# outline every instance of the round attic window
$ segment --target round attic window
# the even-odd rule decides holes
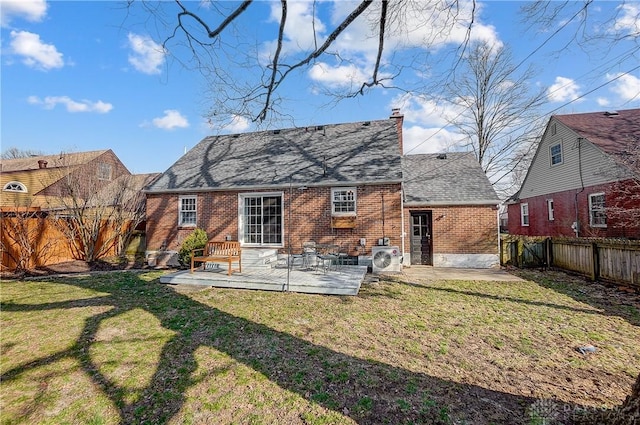
[[[25,185],[19,182],[15,181],[10,181],[12,182],[8,182],[3,188],[3,191],[15,192],[19,192],[26,193],[27,189]]]

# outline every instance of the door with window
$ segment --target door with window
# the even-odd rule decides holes
[[[283,216],[282,195],[261,195],[256,194],[242,196],[242,240],[244,244],[256,246],[281,246],[283,239]]]
[[[427,211],[425,212],[411,212],[411,226],[410,247],[411,265],[433,265],[432,244],[432,211]]]

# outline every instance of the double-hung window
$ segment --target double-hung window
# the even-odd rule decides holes
[[[550,221],[554,221],[554,206],[553,199],[547,199],[547,203],[548,219]]]
[[[606,227],[607,225],[605,206],[605,197],[604,193],[598,193],[594,194],[589,194],[589,204],[590,226],[593,227]]]
[[[562,153],[562,145],[559,143],[551,146],[550,147],[550,162],[551,166],[557,165],[562,163],[563,162]]]
[[[179,226],[196,226],[197,220],[197,200],[196,196],[181,196],[179,199],[179,218],[178,222]]]
[[[332,188],[331,194],[332,204],[332,215],[356,215],[356,203],[357,191],[355,187],[344,187],[342,188]]]
[[[520,205],[521,207],[521,225],[524,226],[529,226],[529,210],[528,203],[524,203]]]

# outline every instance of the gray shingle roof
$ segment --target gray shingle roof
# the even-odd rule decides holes
[[[401,156],[395,119],[266,131],[231,135],[211,136],[204,139],[175,163],[147,188],[148,192],[213,190],[286,187],[290,184],[319,185],[395,182],[401,182]]]
[[[405,205],[479,205],[496,204],[500,202],[488,179],[472,153],[448,153],[446,154],[421,154],[404,156],[402,162],[404,177]]]

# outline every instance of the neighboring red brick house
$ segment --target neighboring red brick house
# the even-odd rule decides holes
[[[602,112],[552,116],[548,124],[520,190],[508,201],[508,229],[511,234],[538,236],[597,237],[619,237],[640,238],[640,122],[640,108],[615,112]]]
[[[498,254],[496,205],[499,201],[477,163],[470,166],[480,171],[480,181],[488,195],[492,219],[477,219],[485,213],[464,210],[465,200],[439,199],[430,204],[427,194],[435,174],[447,176],[445,169],[457,160],[435,160],[442,169],[434,168],[430,157],[402,155],[402,116],[396,109],[390,119],[207,137],[173,165],[153,184],[147,188],[147,246],[150,254],[161,250],[178,251],[185,237],[197,227],[204,229],[212,240],[239,240],[243,248],[243,266],[245,253],[275,251],[282,253],[299,251],[304,242],[312,240],[318,243],[339,245],[342,251],[360,262],[371,261],[372,248],[381,243],[400,247],[404,264],[468,265],[488,267],[497,264]],[[450,183],[450,187],[467,185],[466,176],[479,177],[476,172],[469,172],[469,161],[463,161],[465,166],[451,177],[463,179]],[[410,243],[414,231],[428,233],[430,244]],[[469,235],[481,234],[488,238],[478,245],[469,243]],[[403,175],[414,169],[416,178],[405,188]],[[461,255],[449,261],[439,261],[450,254]],[[258,256],[265,262],[273,261],[266,254]],[[414,219],[423,221],[422,227],[412,224]],[[450,219],[442,220],[439,216],[447,214]],[[471,204],[473,209],[487,207]]]

